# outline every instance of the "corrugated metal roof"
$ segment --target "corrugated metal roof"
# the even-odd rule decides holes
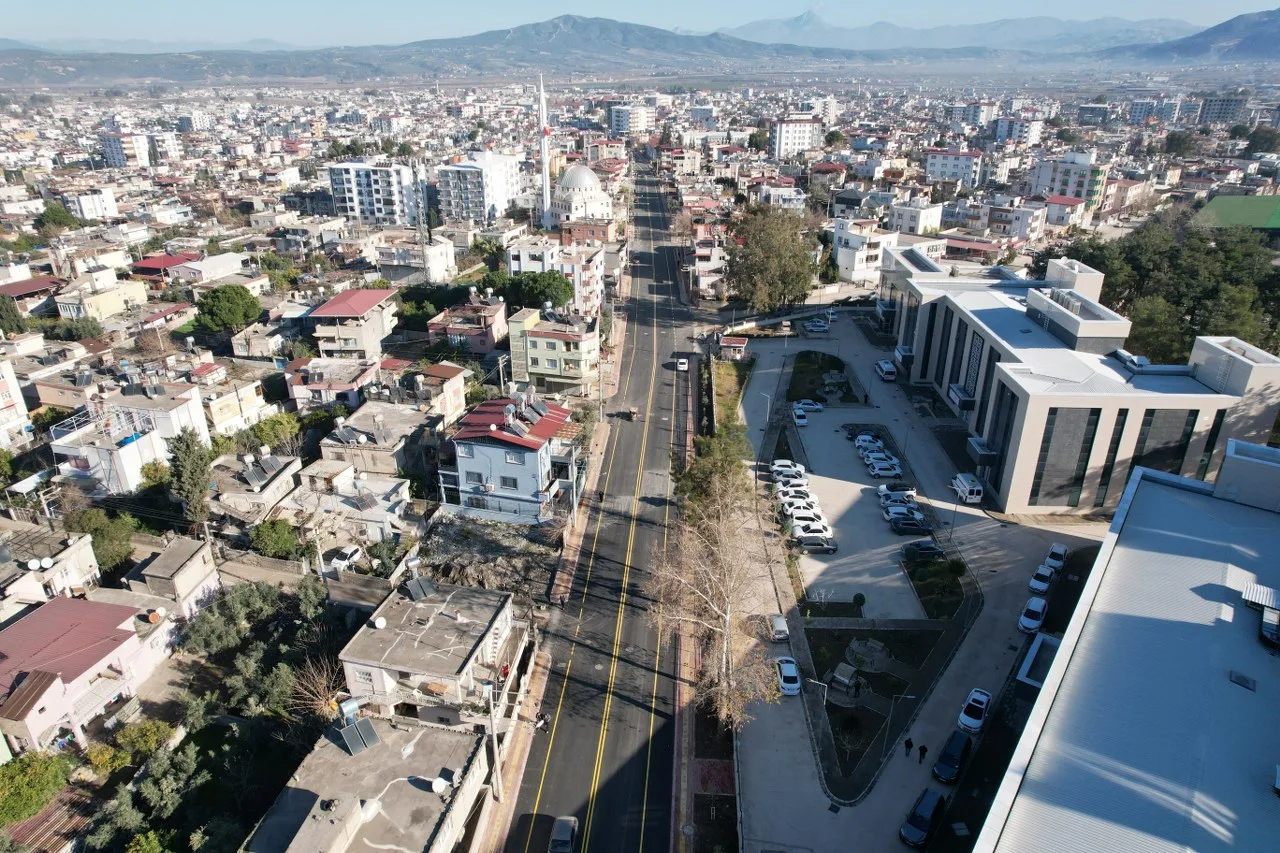
[[[1280,590],[1255,583],[1247,583],[1241,596],[1247,604],[1274,609],[1280,609]]]

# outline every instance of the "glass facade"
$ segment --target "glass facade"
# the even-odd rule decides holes
[[[1112,476],[1120,442],[1122,438],[1129,413],[1129,409],[1120,409],[1117,414],[1107,454],[1100,477],[1098,490],[1094,502],[1094,507],[1101,507],[1105,504]]]
[[[1205,447],[1200,459],[1196,476],[1201,482],[1205,479],[1223,424],[1225,416],[1225,410],[1219,410],[1216,414],[1207,438]]]
[[[1029,505],[1078,507],[1089,457],[1092,452],[1101,409],[1069,409],[1053,408],[1048,411],[1039,455],[1029,498]]]
[[[941,388],[945,368],[947,348],[950,342],[950,334],[954,317],[952,309],[948,307],[944,309],[942,329],[939,344],[938,360],[935,366],[934,383],[937,387]]]
[[[1149,409],[1144,412],[1142,424],[1134,454],[1134,465],[1176,475],[1180,473],[1198,414],[1197,410],[1177,410]]]

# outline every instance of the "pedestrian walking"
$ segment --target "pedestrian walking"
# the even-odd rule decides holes
[[[919,759],[918,763],[922,764],[927,754],[927,746],[921,744],[918,749]]]
[[[864,405],[869,405],[869,393],[864,393]]]
[[[853,688],[853,695],[855,699],[860,697],[861,687],[861,681],[854,681]]]
[[[913,740],[909,736],[904,743],[905,753],[905,757],[909,758],[913,745]]]
[[[559,598],[558,605],[563,609],[567,600],[567,593],[562,593]]]

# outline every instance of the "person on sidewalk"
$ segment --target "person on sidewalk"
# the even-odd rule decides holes
[[[913,740],[909,737],[904,741],[905,757],[909,757],[912,750],[913,744]]]
[[[918,763],[922,764],[927,754],[927,745],[921,744],[918,749],[919,759]]]

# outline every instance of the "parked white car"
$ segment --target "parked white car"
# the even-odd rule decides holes
[[[349,545],[340,550],[331,560],[331,568],[337,571],[347,571],[353,569],[363,556],[363,551],[359,546]]]
[[[797,486],[793,487],[779,488],[775,494],[775,499],[783,503],[797,501],[802,501],[815,500],[806,487]]]
[[[880,498],[880,504],[882,508],[897,507],[902,507],[913,510],[918,509],[918,502],[913,498],[892,493],[890,493]]]
[[[884,450],[885,445],[879,438],[867,434],[863,434],[854,438],[853,441],[856,449],[860,452],[865,450],[878,451]]]
[[[1032,597],[1027,602],[1023,612],[1018,621],[1018,629],[1025,633],[1035,633],[1042,627],[1047,608],[1047,600],[1041,597]]]
[[[900,466],[895,464],[875,462],[868,465],[868,472],[870,476],[876,479],[891,477],[901,477],[903,472]]]
[[[829,324],[822,320],[815,319],[807,322],[804,325],[805,330],[814,333],[824,333],[829,332],[830,328]]]
[[[905,519],[909,518],[921,522],[925,521],[923,514],[916,510],[897,506],[890,506],[883,509],[883,517],[885,521],[892,521],[896,519]]]
[[[781,475],[792,473],[803,476],[806,472],[804,466],[791,460],[781,459],[773,461],[770,467],[771,475],[776,479]]]
[[[807,489],[809,485],[809,481],[805,475],[789,473],[775,478],[775,484],[778,489],[799,487]]]
[[[824,410],[824,405],[810,399],[803,399],[796,401],[792,404],[794,409],[799,409],[808,412],[820,412]]]
[[[892,464],[900,464],[900,460],[892,454],[882,451],[866,451],[861,454],[864,463],[880,462]]]
[[[1034,574],[1028,585],[1030,591],[1042,595],[1048,592],[1055,574],[1055,570],[1046,565],[1042,564],[1036,569]]]
[[[831,527],[829,521],[825,516],[820,509],[806,509],[798,510],[789,516],[793,526],[807,524],[820,524],[829,528]]]
[[[914,499],[918,497],[918,493],[916,488],[905,483],[892,483],[888,484],[882,484],[877,487],[877,494],[882,498],[887,495],[906,496]]]
[[[808,423],[808,417],[804,410],[800,409],[792,409],[792,417],[797,427],[807,427]]]
[[[818,522],[809,522],[794,525],[792,529],[792,535],[798,538],[806,536],[818,536],[830,538],[835,535],[829,524]]]
[[[676,361],[676,371],[687,372],[689,369],[689,361],[684,358],[678,358]]]
[[[1054,543],[1051,546],[1047,555],[1042,563],[1055,571],[1063,568],[1068,551],[1066,546],[1060,543]]]
[[[801,694],[801,681],[798,666],[795,660],[789,657],[780,657],[775,660],[779,689],[782,695],[793,696]]]
[[[779,509],[780,513],[789,518],[795,518],[797,514],[812,513],[821,514],[821,509],[816,499],[811,498],[802,500],[786,501],[782,502]]]
[[[958,727],[964,731],[975,734],[980,732],[984,725],[987,718],[992,697],[989,692],[980,688],[973,688],[968,696],[957,721]]]

